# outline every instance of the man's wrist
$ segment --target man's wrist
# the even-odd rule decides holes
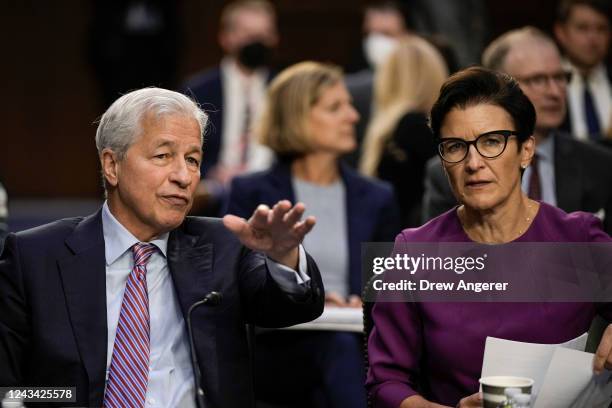
[[[273,261],[286,266],[294,270],[298,270],[299,256],[299,247],[294,247],[293,249],[287,252],[281,253],[268,252],[266,255]]]

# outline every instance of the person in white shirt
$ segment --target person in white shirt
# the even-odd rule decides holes
[[[568,114],[565,129],[580,139],[598,141],[608,132],[611,126],[610,120],[612,112],[612,84],[610,68],[605,66],[605,59],[609,50],[610,38],[610,6],[608,1],[602,0],[564,0],[559,4],[557,20],[554,27],[555,35],[564,52],[564,66],[573,74],[567,88],[568,100]]]
[[[209,114],[211,125],[205,137],[206,154],[202,163],[202,176],[204,180],[196,193],[218,202],[223,200],[225,188],[235,175],[265,169],[272,163],[274,156],[270,149],[261,145],[252,135],[251,128],[261,110],[267,84],[273,73],[269,66],[273,49],[277,46],[279,40],[276,25],[276,15],[272,4],[265,0],[240,0],[229,3],[222,11],[220,22],[219,43],[224,54],[219,66],[198,73],[187,81],[182,87],[182,92],[196,100]]]

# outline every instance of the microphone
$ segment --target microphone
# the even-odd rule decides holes
[[[201,300],[192,304],[188,310],[187,317],[187,327],[190,345],[191,355],[191,360],[193,368],[196,390],[196,403],[199,408],[206,408],[205,395],[201,385],[202,380],[196,352],[191,320],[191,316],[194,310],[202,305],[206,305],[214,307],[222,303],[222,294],[215,291],[209,293]]]

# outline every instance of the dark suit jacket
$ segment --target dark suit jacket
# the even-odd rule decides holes
[[[107,325],[105,283],[105,260],[101,216],[100,211],[91,216],[58,221],[41,227],[8,236],[5,250],[0,261],[0,385],[77,386],[76,405],[102,406],[107,356]],[[211,407],[253,407],[253,393],[245,327],[246,322],[269,327],[284,326],[315,319],[323,310],[322,282],[315,263],[309,257],[308,264],[312,290],[300,296],[288,295],[280,290],[268,273],[264,256],[243,247],[218,219],[187,218],[181,227],[171,232],[168,244],[168,265],[184,318],[189,307],[213,290],[223,294],[221,305],[196,309],[192,316],[196,349],[203,378],[203,386]]]
[[[223,87],[220,67],[217,67],[203,72],[190,79],[183,87],[182,92],[195,100],[208,115],[209,122],[204,137],[204,154],[201,167],[203,178],[207,174],[208,170],[218,162],[221,147],[221,143],[223,119]]]
[[[554,152],[557,207],[567,212],[580,211],[592,212],[596,213],[602,209],[605,210],[604,229],[608,234],[612,234],[612,153],[599,146],[577,140],[562,132],[553,133],[554,141]],[[426,221],[448,210],[457,204],[441,164],[440,159],[436,157],[428,161],[425,182],[425,192],[423,202],[423,216]]]
[[[361,243],[378,241],[387,242],[393,241],[396,234],[400,231],[399,220],[399,214],[391,186],[386,183],[364,178],[346,165],[341,165],[341,172],[346,191],[347,220],[349,244],[349,289],[351,294],[361,295]],[[286,162],[279,162],[270,169],[265,171],[237,177],[232,181],[229,203],[227,213],[249,218],[256,207],[260,203],[272,205],[281,200],[286,199],[295,202],[295,195],[291,180],[290,164]]]
[[[223,83],[220,67],[218,67],[205,71],[197,75],[185,83],[182,89],[183,93],[191,97],[200,104],[202,108],[209,116],[209,123],[204,138],[204,154],[201,167],[202,171],[202,177],[206,177],[208,170],[216,165],[219,160],[222,145],[223,127],[223,109],[224,105],[223,92]],[[271,70],[268,81],[273,77],[274,73]]]
[[[425,165],[430,158],[436,155],[437,147],[430,129],[426,115],[418,112],[408,112],[401,117],[396,126],[391,137],[386,142],[381,155],[377,170],[379,178],[390,182],[393,186],[399,202],[402,228],[411,227],[417,227],[421,225],[422,202],[424,190]]]
[[[572,124],[569,100],[569,93],[568,93],[566,114],[564,120],[559,129],[564,132],[571,134],[573,130],[572,128],[573,124]],[[606,72],[609,80],[612,84],[612,66],[606,65]],[[600,142],[605,145],[609,147],[610,143],[605,139]],[[606,129],[602,129],[602,133],[606,131]]]

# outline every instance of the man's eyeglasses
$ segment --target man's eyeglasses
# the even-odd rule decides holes
[[[550,81],[554,82],[557,86],[561,87],[565,87],[571,80],[572,76],[572,72],[568,71],[562,71],[552,74],[536,74],[531,76],[523,77],[516,77],[516,79],[524,84],[529,87],[542,90],[548,85]]]
[[[495,130],[479,135],[475,140],[469,141],[458,138],[441,138],[438,147],[439,154],[444,161],[451,163],[456,163],[464,160],[467,156],[470,146],[474,145],[478,153],[485,158],[494,158],[499,156],[504,152],[507,145],[508,138],[513,135],[518,135],[517,132],[509,130]]]

